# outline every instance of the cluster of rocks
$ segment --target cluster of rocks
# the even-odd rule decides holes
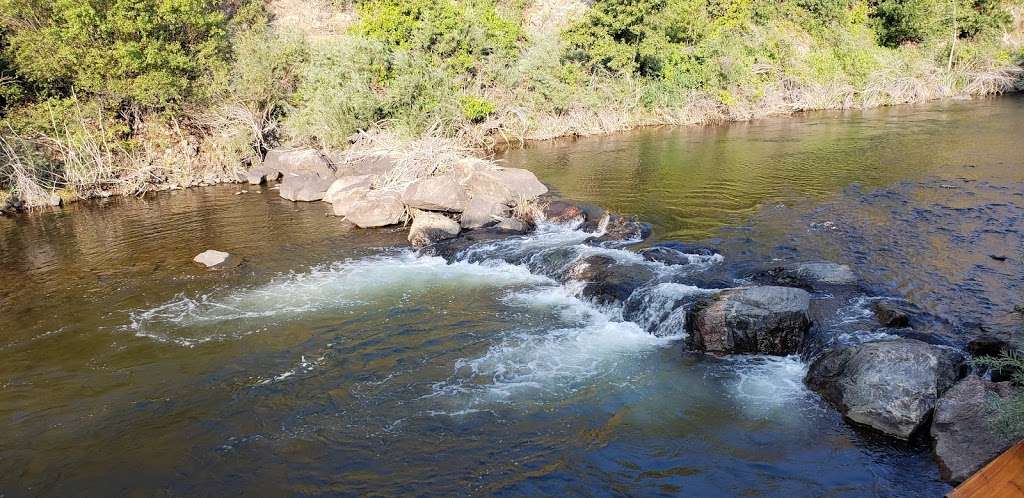
[[[548,191],[532,172],[523,169],[498,167],[489,162],[470,158],[458,162],[448,171],[404,182],[391,182],[402,185],[400,189],[380,188],[384,178],[395,175],[400,162],[388,156],[374,156],[354,164],[335,164],[327,157],[312,149],[294,150],[275,149],[268,152],[262,165],[249,170],[247,181],[251,184],[270,183],[280,180],[279,192],[282,197],[294,201],[322,201],[332,204],[333,213],[344,218],[362,229],[394,225],[411,220],[409,239],[414,246],[424,246],[455,237],[463,230],[496,227],[513,233],[528,230],[530,221],[525,215],[518,218],[513,214],[513,207],[524,206]]]

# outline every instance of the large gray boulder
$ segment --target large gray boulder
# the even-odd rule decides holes
[[[277,148],[267,152],[261,168],[266,175],[272,175],[275,179],[279,173],[284,175],[293,174],[313,174],[322,178],[329,178],[334,176],[334,170],[329,161],[318,151],[314,149],[293,149]]]
[[[408,186],[402,196],[406,205],[413,208],[432,211],[463,212],[469,202],[469,198],[464,191],[461,185],[456,182],[452,176],[441,176],[424,178],[417,180]]]
[[[322,199],[326,202],[333,204],[336,198],[345,196],[342,193],[357,188],[364,188],[369,189],[375,177],[372,175],[353,175],[341,177],[333,181]]]
[[[289,173],[284,176],[279,188],[279,193],[281,197],[293,201],[302,201],[306,202],[322,200],[333,182],[333,178],[324,178],[312,173],[294,174]]]
[[[811,296],[804,290],[786,287],[765,286],[732,289],[721,292],[706,304],[695,308],[689,321],[690,331],[688,342],[690,349],[720,353],[763,353],[777,355],[788,355],[798,351],[811,324],[808,314]]]
[[[957,383],[943,394],[936,403],[930,432],[934,440],[934,449],[942,479],[954,483],[961,483],[1012,445],[1014,440],[991,427],[990,421],[995,414],[992,404],[996,400],[1012,395],[1012,387],[1007,383],[995,383],[984,380],[974,375],[970,375]]]
[[[522,200],[532,200],[546,193],[548,189],[536,177],[533,173],[523,169],[513,168],[491,168],[475,167],[465,178],[463,184],[472,196],[485,195],[506,204]]]
[[[388,191],[370,190],[364,187],[356,187],[336,193],[333,200],[333,211],[335,215],[342,216],[360,228],[372,228],[393,225],[401,222],[405,215],[406,209],[398,193]]]
[[[471,198],[461,216],[461,227],[467,229],[473,229],[491,225],[508,216],[510,212],[509,207],[497,200],[485,195],[479,195]]]
[[[416,211],[413,216],[413,221],[410,228],[408,239],[414,247],[424,247],[438,242],[456,237],[460,231],[459,223],[452,219],[442,214],[428,211]]]
[[[819,393],[849,419],[902,439],[907,439],[926,423],[940,396],[963,376],[965,363],[964,356],[955,349],[932,345],[918,340],[901,338],[893,340],[883,340],[845,346],[824,353],[812,363],[805,378],[806,384],[813,390]]]

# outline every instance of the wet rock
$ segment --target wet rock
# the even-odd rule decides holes
[[[853,285],[858,281],[849,266],[826,262],[818,263],[802,263],[784,267],[777,267],[753,273],[747,277],[756,283],[762,284],[795,287],[811,291],[828,286],[845,285]]]
[[[466,229],[472,229],[484,227],[498,223],[499,219],[508,216],[510,211],[508,206],[495,199],[482,195],[471,198],[463,212],[460,222],[461,226]]]
[[[482,243],[504,239],[518,234],[513,232],[494,227],[489,227],[463,232],[458,237],[438,242],[434,244],[421,249],[420,254],[441,257],[450,263],[457,261],[461,257],[465,255],[468,250]],[[469,261],[476,261],[477,259],[470,257]]]
[[[478,168],[468,175],[464,182],[465,188],[474,196],[482,195],[490,197],[506,204],[523,200],[532,200],[546,193],[548,189],[536,177],[533,173],[526,170],[515,168]]]
[[[392,225],[401,222],[405,215],[406,209],[399,194],[395,192],[373,190],[357,187],[337,193],[334,198],[333,210],[335,215],[342,216],[360,228],[371,228]]]
[[[598,229],[603,232],[600,236],[589,239],[588,242],[594,244],[599,244],[609,242],[640,242],[650,236],[651,232],[651,225],[641,222],[634,216],[626,216],[612,215],[606,213],[598,225]]]
[[[871,309],[879,323],[884,327],[911,327],[911,323],[914,317],[924,312],[919,307],[905,300],[894,298],[880,298],[871,301]]]
[[[280,174],[286,176],[290,174],[295,175],[305,175],[310,174],[325,178],[330,178],[334,176],[334,169],[326,158],[318,151],[314,149],[290,149],[278,148],[268,151],[264,159],[262,169],[266,178],[270,180],[272,175],[274,179]]]
[[[299,174],[298,175],[289,173],[284,176],[279,189],[279,195],[283,198],[293,201],[300,201],[305,202],[318,201],[322,199],[333,182],[333,178],[324,178],[311,173]]]
[[[805,291],[797,288],[765,286],[732,289],[721,292],[705,305],[693,310],[690,324],[689,347],[694,350],[722,353],[761,353],[777,355],[787,355],[798,351],[811,324],[809,316],[810,295]]]
[[[599,304],[611,304],[625,301],[638,288],[650,281],[655,276],[651,270],[642,265],[620,264],[613,258],[607,256],[595,255],[583,259],[572,265],[566,276],[570,280],[585,282],[581,294]]]
[[[415,211],[409,233],[408,239],[414,247],[424,247],[438,242],[456,237],[460,231],[460,226],[456,221],[442,214],[429,211]]]
[[[635,290],[623,304],[623,318],[641,326],[649,333],[661,336],[678,335],[686,332],[687,317],[694,308],[703,304],[709,299],[713,291],[677,283],[667,282]]]
[[[841,347],[822,354],[811,365],[805,379],[806,384],[813,390],[819,393],[849,419],[901,439],[907,439],[926,423],[940,396],[965,374],[965,361],[963,355],[954,349],[937,346],[911,339],[901,339],[868,342]]]
[[[27,207],[25,203],[15,195],[11,195],[11,196],[7,198],[0,209],[3,213],[19,213],[24,211]]]
[[[502,218],[496,226],[497,228],[518,234],[523,234],[529,232],[532,226],[523,221],[515,218]]]
[[[936,403],[930,432],[934,440],[934,452],[940,468],[940,475],[943,480],[959,484],[1011,446],[1015,441],[992,428],[989,421],[996,415],[992,405],[995,400],[1009,396],[1013,388],[1007,383],[998,384],[986,381],[976,376],[970,375],[957,383],[945,392]]]
[[[345,197],[344,192],[358,188],[362,188],[369,189],[375,177],[372,175],[353,175],[351,176],[343,176],[333,181],[325,193],[323,199],[326,202],[333,204],[336,198]]]
[[[587,217],[585,210],[580,206],[571,202],[560,200],[556,200],[545,203],[541,210],[545,220],[556,223],[568,223],[574,221],[585,221]]]
[[[224,264],[229,259],[230,255],[229,253],[215,250],[207,250],[194,257],[193,261],[203,265],[208,268]]]
[[[453,177],[448,175],[418,179],[408,186],[402,196],[404,203],[410,207],[424,210],[454,212],[458,213],[463,212],[469,202],[469,198]]]
[[[694,256],[704,258],[711,257],[719,253],[715,250],[708,247],[675,242],[673,243],[667,243],[657,244],[651,247],[643,249],[639,253],[645,260],[662,263],[668,265],[689,265],[693,260]]]

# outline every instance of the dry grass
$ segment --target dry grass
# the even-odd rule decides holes
[[[272,16],[273,27],[280,32],[300,32],[307,41],[314,41],[342,36],[347,29],[354,21],[356,17],[354,12],[351,8],[339,9],[332,5],[331,0],[271,0],[268,5],[268,9]]]
[[[401,191],[416,179],[450,172],[460,160],[478,155],[480,150],[460,144],[457,140],[435,136],[427,136],[413,140],[407,140],[385,131],[360,132],[351,146],[337,157],[338,163],[351,165],[380,156],[386,156],[395,159],[395,166],[380,176],[375,183],[375,187],[385,190]]]

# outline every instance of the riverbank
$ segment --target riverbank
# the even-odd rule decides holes
[[[432,2],[280,0],[269,2],[231,2],[196,26],[217,56],[174,73],[168,86],[135,84],[165,80],[163,73],[106,74],[84,66],[81,73],[39,78],[38,64],[62,65],[60,60],[22,58],[45,33],[62,33],[56,20],[50,32],[7,21],[10,43],[2,64],[15,70],[2,114],[0,191],[14,192],[30,206],[233,181],[248,169],[259,166],[269,148],[315,148],[326,156],[403,153],[411,164],[419,149],[486,157],[499,147],[562,137],[611,133],[645,126],[705,124],[747,120],[814,109],[856,109],[1012,92],[1021,86],[1022,9],[1016,3],[991,5],[985,0],[951,13],[932,1],[899,13],[861,2],[812,5],[794,1],[741,4],[727,10],[697,2],[652,3],[631,17],[616,9],[616,0],[587,3],[565,0],[523,2]],[[82,40],[90,60],[120,57],[104,45]],[[7,12],[5,18],[40,18],[43,25],[54,12]],[[153,39],[171,45],[179,41],[159,38],[174,30],[157,31]],[[205,50],[208,45],[185,45],[184,50]]]

